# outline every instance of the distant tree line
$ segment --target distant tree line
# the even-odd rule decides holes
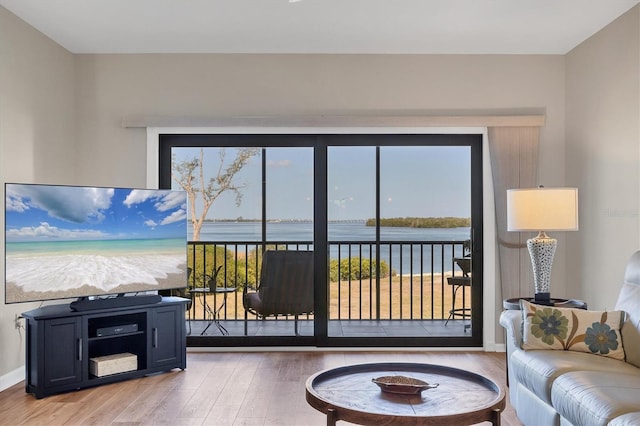
[[[384,218],[380,219],[380,226],[387,227],[399,227],[422,228],[450,228],[467,227],[471,226],[471,218],[447,217],[406,217],[404,218]],[[376,226],[376,220],[374,219],[366,219],[366,226]]]

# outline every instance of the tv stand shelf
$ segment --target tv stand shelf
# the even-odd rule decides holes
[[[186,369],[186,342],[185,311],[188,300],[176,297],[165,297],[158,303],[80,311],[73,311],[68,304],[47,306],[23,313],[26,320],[26,391],[40,398],[59,393],[143,376],[176,368]],[[91,359],[117,354],[133,354],[137,360],[137,369],[98,377],[90,373]]]

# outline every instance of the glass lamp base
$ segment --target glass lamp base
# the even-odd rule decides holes
[[[533,271],[535,292],[535,300],[541,303],[550,301],[550,282],[552,265],[557,245],[557,240],[546,235],[542,230],[536,237],[527,240],[527,246],[531,259]]]

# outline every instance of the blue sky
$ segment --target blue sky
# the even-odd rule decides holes
[[[381,217],[442,217],[446,216],[470,217],[470,147],[414,147],[381,147]],[[330,147],[328,151],[328,176],[329,220],[357,220],[375,217],[375,147]],[[267,148],[267,218],[304,220],[313,218],[313,148]],[[229,192],[215,201],[208,215],[208,219],[261,219],[261,158],[258,154],[235,176],[235,183],[245,186],[241,190],[243,197],[239,208],[235,203],[235,197]],[[205,179],[211,178],[220,165],[219,148],[205,148]],[[199,156],[199,148],[173,148],[176,161],[190,160]],[[231,162],[235,155],[235,149],[227,148],[225,163]]]
[[[121,239],[179,238],[186,238],[186,194],[181,191],[165,191],[83,187],[69,186],[7,184],[5,209],[6,235],[7,242],[96,240]]]

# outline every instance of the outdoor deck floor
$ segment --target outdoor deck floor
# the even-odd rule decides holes
[[[471,335],[471,329],[467,328],[465,333],[464,325],[469,324],[469,320],[450,320],[445,327],[445,320],[331,320],[329,324],[329,337],[450,337],[466,337]],[[294,320],[248,320],[248,336],[294,336]],[[193,319],[190,323],[191,331],[190,336],[199,336],[206,329],[205,336],[222,336],[221,330],[213,322]],[[244,336],[244,320],[224,320],[219,323],[227,330],[230,336]],[[313,322],[309,320],[299,320],[299,334],[305,336],[313,336]],[[189,332],[189,322],[186,330]]]

